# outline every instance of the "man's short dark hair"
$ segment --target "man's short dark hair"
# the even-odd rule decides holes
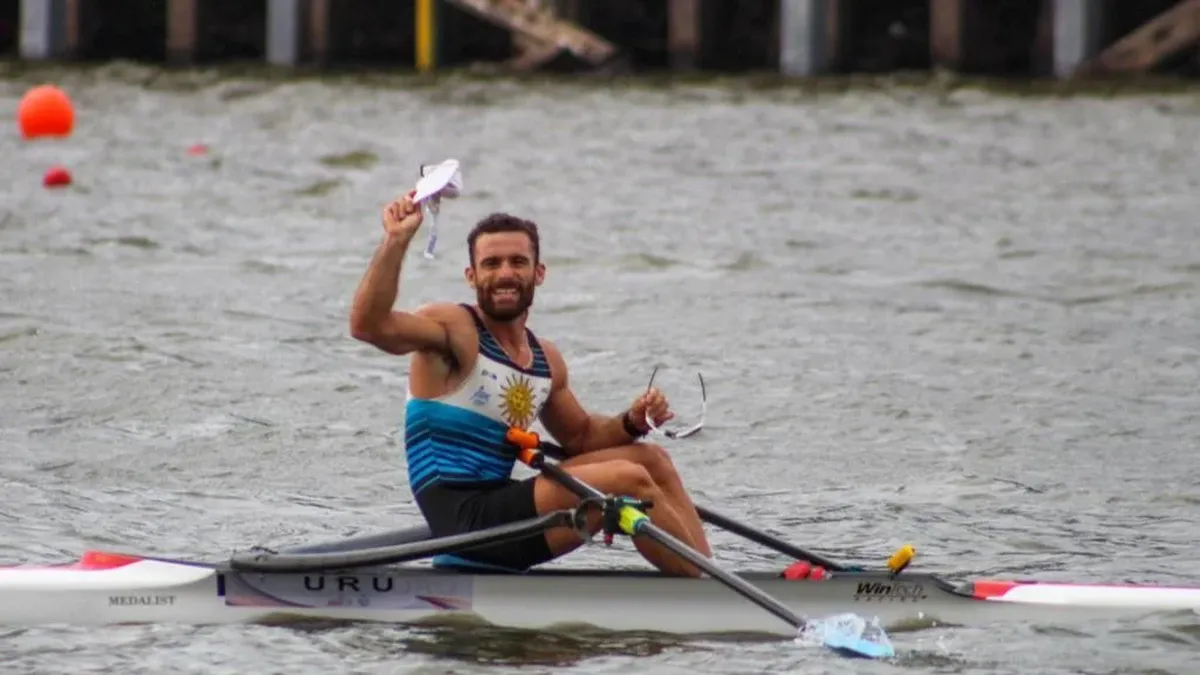
[[[506,232],[524,232],[532,242],[534,265],[540,261],[540,241],[538,227],[535,222],[504,213],[493,213],[479,221],[470,232],[467,238],[470,265],[475,266],[475,244],[479,235]]]

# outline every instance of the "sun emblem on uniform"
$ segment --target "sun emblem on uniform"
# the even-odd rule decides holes
[[[525,429],[531,423],[534,411],[534,395],[530,383],[525,377],[518,375],[509,375],[501,389],[501,405],[504,416],[509,425]]]

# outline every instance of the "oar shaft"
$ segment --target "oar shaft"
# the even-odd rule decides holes
[[[661,545],[724,584],[732,590],[799,630],[805,629],[807,622],[780,602],[757,587],[719,567],[709,559],[652,523],[646,522],[639,529],[639,533]]]
[[[541,472],[565,487],[574,494],[582,499],[596,498],[601,500],[605,497],[604,493],[584,483],[555,464],[543,463],[540,467]]]
[[[701,506],[697,506],[697,511],[703,521],[793,558],[821,566],[830,571],[839,571],[844,570],[844,566],[837,562],[788,543],[769,534],[734,520],[728,517]]]

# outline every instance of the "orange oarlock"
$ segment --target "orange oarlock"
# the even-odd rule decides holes
[[[514,427],[510,427],[506,433],[506,440],[518,448],[518,459],[527,466],[535,467],[540,454],[540,438],[536,432]]]

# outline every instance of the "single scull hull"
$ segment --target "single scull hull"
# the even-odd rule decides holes
[[[92,552],[70,566],[0,568],[0,625],[167,623],[205,624],[272,621],[293,618],[409,623],[464,615],[502,626],[537,629],[584,624],[607,630],[655,631],[684,634],[737,633],[795,634],[790,627],[713,580],[669,578],[651,572],[535,571],[525,574],[472,573],[404,565],[321,573],[277,573],[237,572],[219,566]],[[973,625],[1002,621],[1049,623],[1111,617],[1135,617],[1158,611],[1200,609],[1200,588],[981,581],[952,585],[932,574],[903,574],[896,581],[879,572],[841,572],[820,580],[789,581],[769,572],[740,574],[800,614],[816,618],[846,612],[878,617],[889,628],[913,621]]]

